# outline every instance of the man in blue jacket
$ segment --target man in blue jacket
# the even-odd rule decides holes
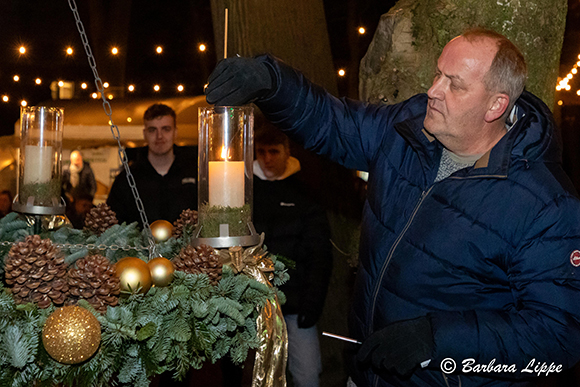
[[[524,386],[533,383],[533,378],[571,368],[580,358],[580,202],[560,165],[561,153],[551,112],[538,98],[525,91],[526,67],[522,54],[508,39],[492,31],[474,28],[448,43],[440,56],[433,84],[426,95],[420,94],[396,105],[380,106],[336,98],[304,78],[302,74],[270,56],[251,58],[230,58],[217,64],[205,93],[210,104],[237,105],[254,101],[270,120],[301,144],[350,168],[369,171],[368,198],[364,208],[359,267],[350,322],[352,336],[363,343],[355,358],[352,378],[357,386]]]

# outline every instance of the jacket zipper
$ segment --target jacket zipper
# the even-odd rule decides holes
[[[374,316],[376,301],[381,284],[387,268],[396,248],[400,242],[402,238],[410,226],[414,218],[422,204],[427,196],[432,190],[433,186],[431,186],[427,191],[423,191],[420,198],[413,211],[409,219],[402,230],[392,246],[384,263],[377,281],[375,290],[374,292],[371,310],[371,315],[369,321],[369,329],[368,334],[370,335],[372,333]],[[378,384],[379,375],[375,375],[374,385],[376,387]]]

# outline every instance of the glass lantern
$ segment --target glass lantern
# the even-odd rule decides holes
[[[20,128],[20,147],[18,169],[18,182],[17,195],[13,204],[13,209],[18,212],[31,215],[55,215],[64,214],[66,207],[61,197],[61,170],[63,123],[63,108],[36,106],[21,107]]]
[[[198,226],[192,238],[192,244],[196,246],[206,244],[216,248],[223,248],[237,246],[246,246],[258,244],[260,239],[255,230],[252,222],[253,166],[253,109],[250,105],[240,107],[209,107],[199,108],[199,138],[198,206]]]

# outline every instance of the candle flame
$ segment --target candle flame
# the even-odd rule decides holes
[[[221,159],[225,161],[228,161],[228,159],[231,159],[231,155],[229,149],[224,146],[222,146],[220,154]]]

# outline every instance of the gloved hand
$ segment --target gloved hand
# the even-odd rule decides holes
[[[390,372],[394,372],[402,376],[409,376],[417,366],[419,366],[422,362],[430,359],[434,347],[432,330],[429,318],[425,316],[410,320],[401,321],[391,324],[380,330],[375,332],[364,341],[356,356],[357,362],[364,363],[370,360],[373,366],[379,370],[386,370]]]
[[[209,104],[214,104],[220,106],[239,106],[253,101],[268,94],[273,87],[273,82],[271,73],[264,61],[255,58],[237,57],[231,57],[220,61],[210,76],[208,82],[207,88],[205,89],[206,99]]]

